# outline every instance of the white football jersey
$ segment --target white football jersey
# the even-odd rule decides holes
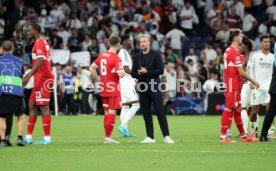
[[[260,84],[260,85],[259,89],[262,90],[268,91],[269,89],[272,77],[274,60],[274,55],[271,53],[265,55],[260,49],[252,54],[251,59],[252,61],[250,69],[250,76]]]
[[[132,69],[132,60],[127,50],[123,49],[122,48],[119,52],[118,56],[120,57],[122,61],[122,65],[123,67],[125,66],[129,66],[130,69]],[[134,80],[130,74],[126,73],[125,72],[125,76],[122,78],[120,78],[120,83],[122,87],[132,84],[131,85],[133,84],[133,87],[135,82]]]
[[[251,72],[252,62],[252,54],[254,53],[250,53],[247,63],[246,68],[246,72],[252,79],[252,74],[249,72]]]

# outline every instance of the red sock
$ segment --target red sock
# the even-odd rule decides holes
[[[226,138],[226,134],[228,127],[229,121],[228,123],[229,119],[228,121],[228,117],[230,114],[230,112],[229,112],[225,110],[224,110],[222,114],[221,121],[221,136],[225,136]]]
[[[32,135],[33,133],[34,128],[37,118],[33,117],[29,117],[28,122],[28,126],[27,135]]]
[[[227,122],[228,130],[230,130],[231,129],[232,119],[235,113],[233,110],[232,112],[228,112],[228,122],[227,120],[228,124]]]
[[[42,121],[44,133],[44,136],[50,136],[51,124],[51,115],[46,116],[42,117]]]
[[[114,114],[107,114],[105,115],[104,116],[104,125],[105,133],[105,137],[111,137],[111,133],[112,133],[115,122],[116,115]]]
[[[240,136],[245,136],[246,135],[243,127],[243,123],[241,117],[241,112],[235,112],[234,117],[235,122],[238,129],[240,133]]]

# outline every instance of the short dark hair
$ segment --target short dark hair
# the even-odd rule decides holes
[[[262,35],[260,39],[261,43],[263,40],[264,39],[268,39],[266,38],[270,39],[271,38],[267,35]]]
[[[109,38],[109,40],[110,46],[114,46],[121,42],[121,38],[117,35],[111,35]]]
[[[33,23],[29,25],[39,33],[41,33],[41,26],[39,24]]]
[[[229,42],[232,43],[235,37],[239,35],[239,34],[243,32],[239,29],[231,29],[229,32]]]
[[[3,51],[6,52],[13,51],[14,49],[14,45],[12,41],[8,40],[7,40],[3,42],[2,47]]]
[[[244,37],[242,41],[242,45],[243,43],[248,49],[248,51],[252,51],[253,47],[252,42],[250,41],[251,40],[246,37]]]

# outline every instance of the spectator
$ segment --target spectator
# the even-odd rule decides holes
[[[81,38],[78,33],[78,30],[74,28],[70,31],[72,32],[72,36],[68,39],[67,45],[71,53],[81,51],[82,46],[82,42]]]
[[[167,33],[165,37],[168,39],[169,39],[170,45],[170,46],[174,51],[177,55],[181,56],[181,52],[182,46],[181,48],[182,43],[181,43],[183,38],[185,37],[185,34],[180,30],[176,28],[173,29]]]
[[[2,37],[4,34],[5,24],[5,20],[1,18],[0,19],[0,36]]]
[[[245,34],[249,37],[250,37],[254,36],[255,30],[256,27],[258,23],[256,19],[246,10],[245,9],[245,14],[243,18],[243,22],[242,26],[244,33]]]
[[[227,23],[230,29],[236,28],[240,28],[241,24],[241,18],[236,14],[236,10],[234,6],[233,5],[230,9],[230,15],[228,15],[228,17],[226,19],[226,25]]]
[[[41,27],[43,32],[47,29],[52,29],[53,27],[54,22],[52,18],[51,17],[47,15],[47,12],[44,8],[41,12],[41,15],[38,19],[38,23]]]
[[[74,29],[72,28],[79,30],[81,27],[82,29],[82,26],[80,20],[77,18],[76,13],[72,12],[70,15],[70,17],[68,21],[66,23],[66,27],[69,29]]]
[[[192,5],[190,1],[185,1],[185,5],[180,14],[181,22],[181,28],[184,33],[189,37],[191,37],[193,28],[193,17],[195,14],[195,12]]]
[[[107,51],[107,50],[109,46],[109,42],[108,38],[104,37],[106,38],[103,38],[103,40],[99,45],[99,54],[103,53],[103,52]]]
[[[175,64],[169,62],[166,67],[164,72],[166,83],[166,89],[165,96],[169,98],[174,98],[176,95],[176,84],[177,74],[175,70]]]
[[[199,71],[198,73],[199,81],[201,84],[202,86],[208,78],[208,72],[204,64],[204,61],[202,60],[200,60],[198,61]]]
[[[88,47],[86,50],[89,51],[90,55],[92,59],[92,60],[96,58],[99,54],[99,47],[97,43],[97,40],[96,39],[92,39],[91,45],[89,46]]]
[[[166,49],[166,53],[167,57],[166,63],[172,63],[176,64],[176,59],[178,58],[177,54],[174,53],[171,47],[169,47]]]
[[[206,81],[203,86],[203,90],[207,92],[208,94],[211,93],[216,92],[217,90],[217,86],[219,83],[218,78],[218,74],[216,70],[215,69],[211,71],[210,74],[210,78],[207,80]]]
[[[58,3],[55,3],[53,6],[53,8],[50,12],[50,16],[55,23],[57,28],[64,20],[65,18],[63,11],[59,9],[59,7]]]
[[[187,63],[188,60],[191,59],[192,59],[194,63],[197,63],[198,59],[198,55],[197,57],[195,54],[194,48],[190,48],[188,54],[185,58],[184,62]]]
[[[213,61],[216,59],[217,55],[216,51],[214,50],[211,42],[208,42],[205,47],[204,51],[206,55],[207,60],[208,62]]]
[[[68,39],[69,39],[71,35],[64,27],[64,26],[61,25],[59,28],[59,30],[57,34],[58,36],[62,38],[63,45],[62,49],[67,49],[67,47]]]
[[[195,62],[191,59],[188,59],[186,64],[188,69],[187,75],[188,75],[192,83],[193,84],[197,83],[199,81],[198,77],[198,73],[199,71],[196,63],[193,63]]]
[[[216,35],[216,42],[217,40],[219,44],[225,47],[227,46],[229,37],[229,29],[228,25],[224,25],[222,30],[218,31]]]
[[[91,114],[93,111],[90,106],[88,100],[90,94],[92,94],[92,86],[91,73],[86,69],[81,68],[83,67],[78,66],[77,71],[77,77],[80,79],[82,92],[81,101],[81,113],[84,114]]]
[[[89,35],[85,35],[84,37],[84,41],[82,43],[82,51],[87,51],[89,46],[93,45],[92,44],[92,40],[90,39]]]
[[[214,21],[210,23],[212,24],[210,24],[212,28],[213,33],[215,36],[217,32],[223,29],[225,22],[224,23],[224,18],[222,13],[217,13],[217,17],[213,20]]]
[[[63,46],[63,41],[61,37],[58,35],[58,31],[57,29],[53,29],[53,33],[50,37],[50,46],[54,49],[62,49],[64,45]]]

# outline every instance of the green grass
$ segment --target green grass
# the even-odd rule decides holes
[[[52,128],[53,145],[29,145],[25,147],[15,147],[0,148],[0,166],[1,170],[32,170],[67,170],[96,170],[112,170],[116,171],[133,170],[149,170],[154,171],[167,170],[171,171],[178,170],[200,171],[201,170],[219,171],[224,170],[273,170],[275,169],[276,143],[242,143],[237,139],[238,143],[234,144],[220,144],[218,140],[220,129],[220,116],[168,116],[171,135],[177,144],[172,145],[164,144],[156,117],[154,121],[157,144],[139,144],[139,142],[145,138],[145,128],[142,116],[136,116],[129,125],[129,129],[138,136],[131,138],[122,138],[118,132],[117,128],[119,121],[119,116],[117,119],[116,128],[112,135],[114,139],[120,141],[120,144],[102,144],[103,134],[103,116],[63,116],[61,117],[53,117]],[[34,141],[39,140],[42,136],[41,118],[39,118],[33,135]],[[12,142],[15,143],[16,131],[14,127]],[[233,135],[238,134],[233,124]]]

